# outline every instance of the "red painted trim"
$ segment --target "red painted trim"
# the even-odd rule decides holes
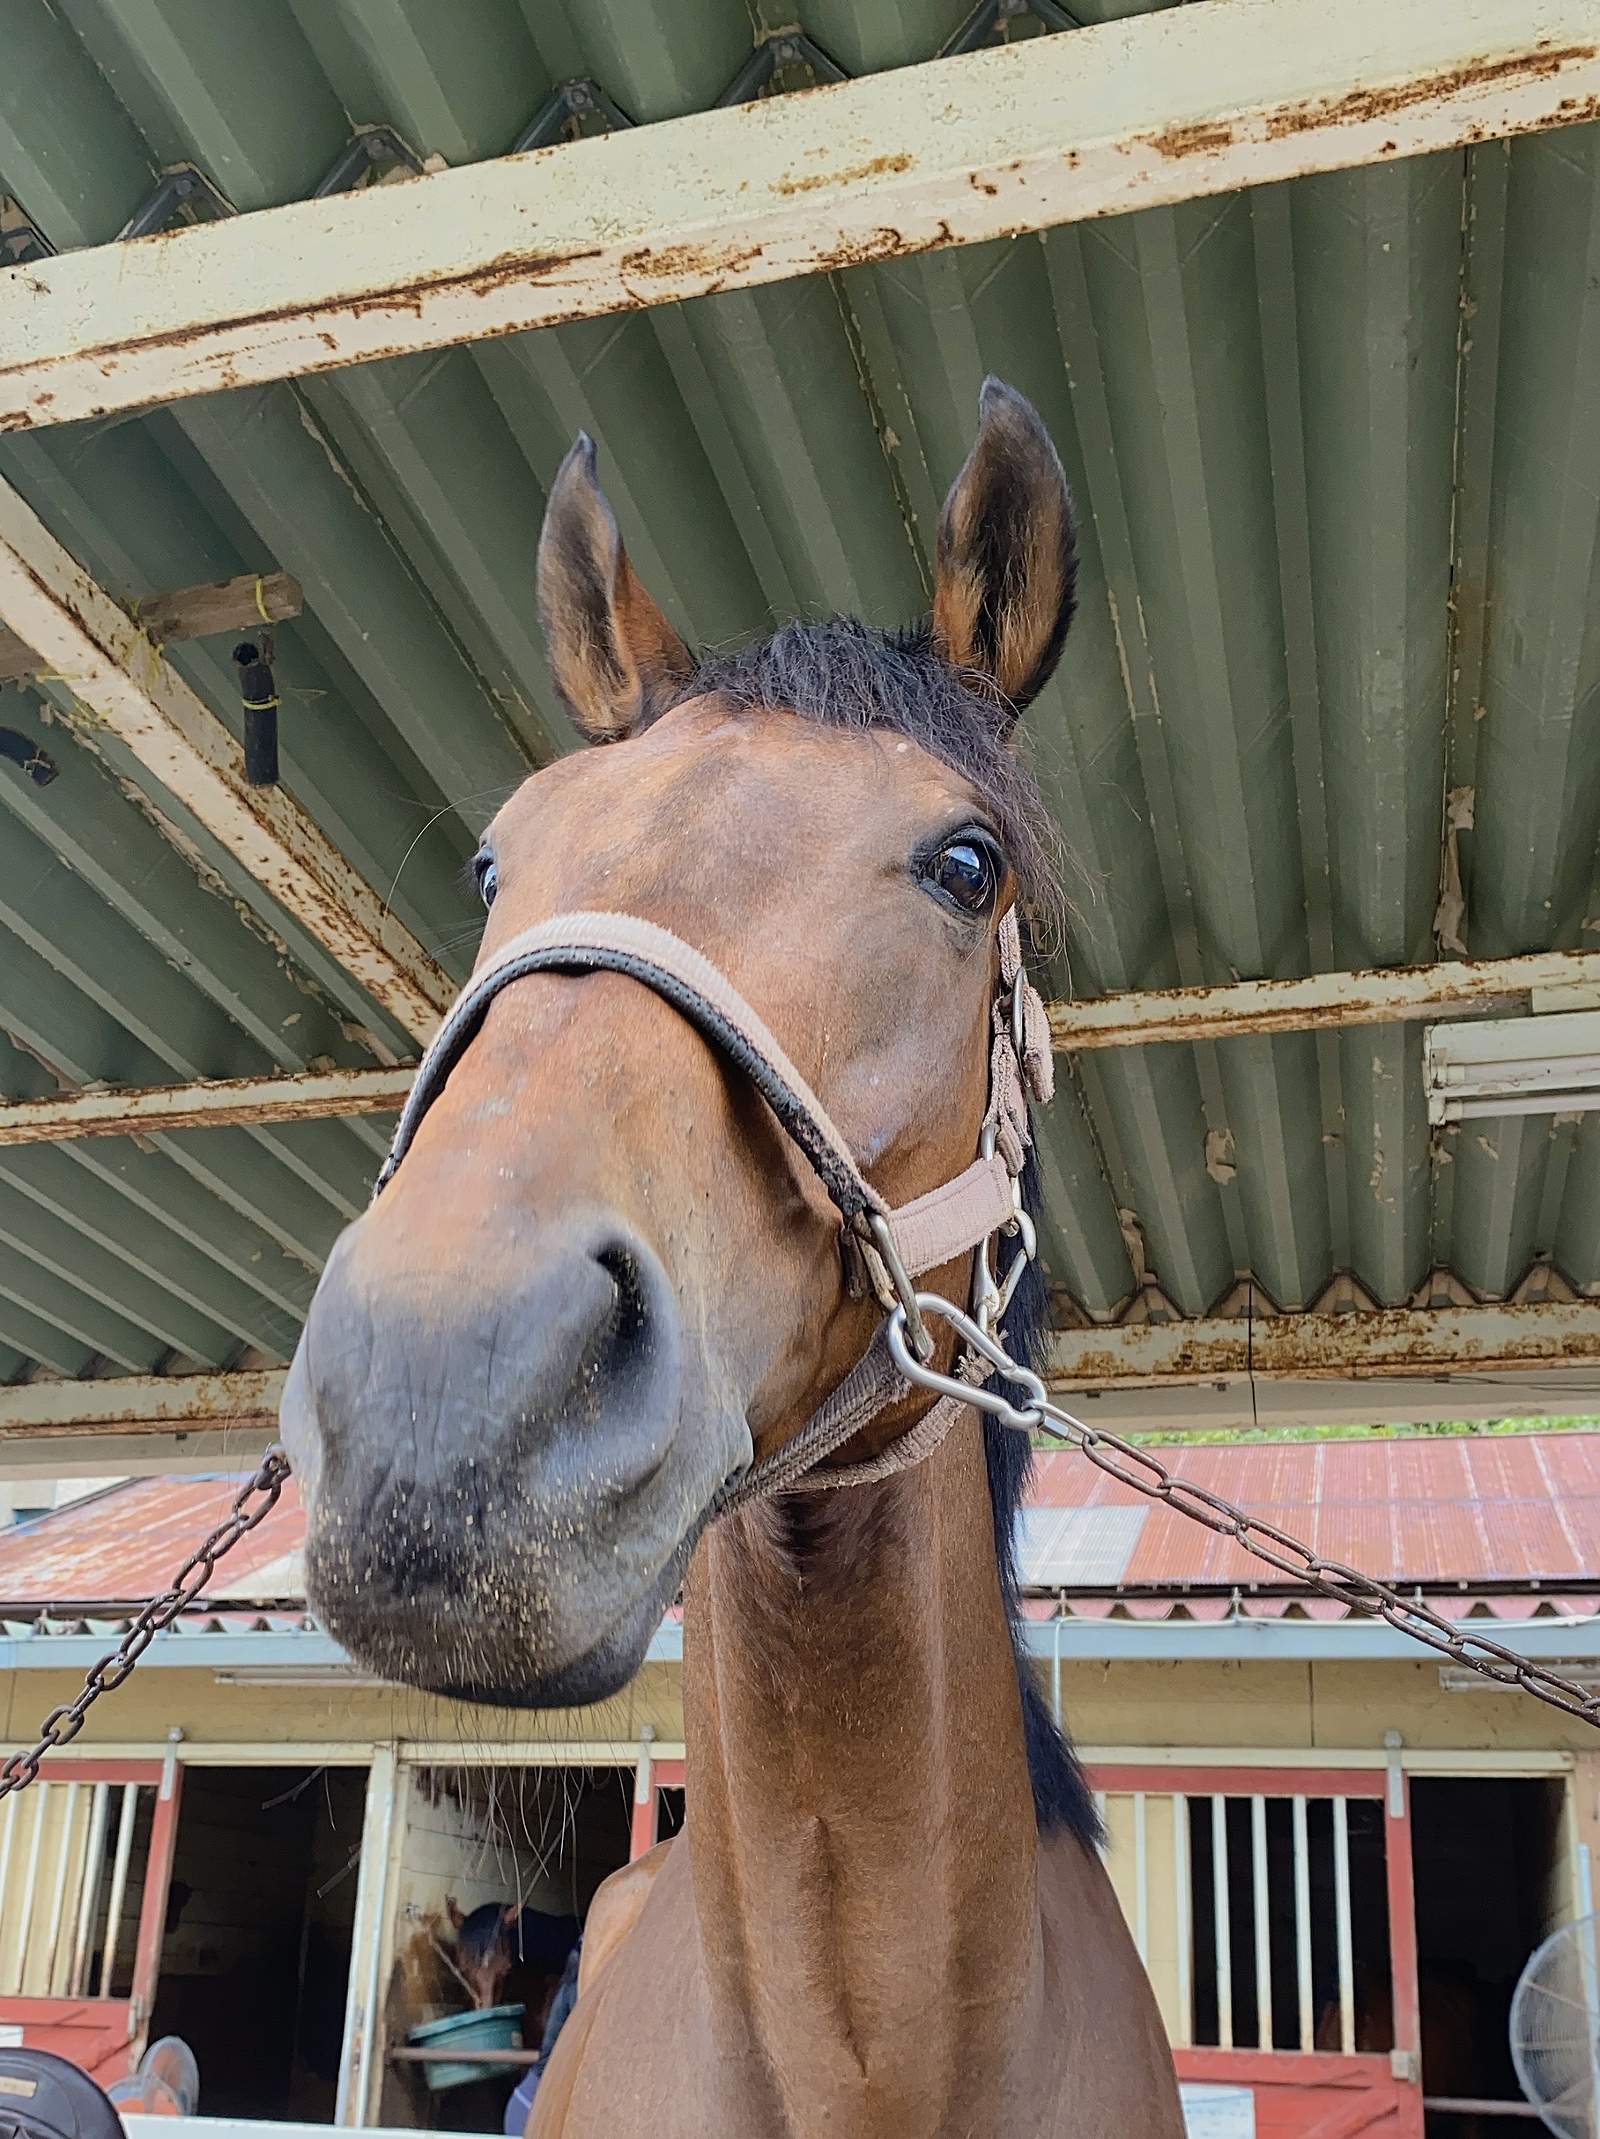
[[[1385,1769],[1322,1769],[1314,1767],[1251,1768],[1139,1766],[1089,1766],[1085,1773],[1092,1789],[1116,1792],[1141,1791],[1150,1794],[1169,1794],[1288,1797],[1293,1796],[1383,1799],[1388,1788]]]
[[[1385,1817],[1385,1844],[1395,2042],[1398,2049],[1420,2053],[1419,1993],[1411,1834],[1410,1778],[1401,1774],[1404,1815]],[[1420,2113],[1421,2081],[1416,2086]]]
[[[646,1801],[633,1803],[630,1839],[630,1861],[639,1858],[655,1845],[657,1837],[658,1800],[653,1783]]]
[[[158,1793],[152,1824],[132,1984],[132,1998],[129,2016],[131,2061],[135,2063],[142,2056],[155,1997],[163,1941],[168,1894],[176,1843],[178,1816],[183,1787],[184,1771],[181,1761],[174,1766],[171,1797],[162,1800]]]
[[[653,1763],[653,1781],[656,1788],[685,1788],[685,1760],[658,1760]]]
[[[1174,2049],[1173,2056],[1180,2079],[1235,2084],[1346,2088],[1366,2088],[1380,2080],[1387,2086],[1392,2072],[1388,2054],[1358,2053],[1347,2056],[1337,2053],[1266,2052],[1200,2046]]]

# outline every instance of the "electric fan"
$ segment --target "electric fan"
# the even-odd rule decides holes
[[[1519,2084],[1548,2127],[1566,2139],[1600,2139],[1600,1966],[1597,1961],[1600,1919],[1591,1914],[1555,1932],[1538,1947],[1524,1967],[1513,1996],[1510,2020],[1510,2047]]]

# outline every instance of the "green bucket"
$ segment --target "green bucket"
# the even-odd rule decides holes
[[[470,2062],[458,2054],[478,2050],[520,2048],[521,2042],[519,2025],[526,2008],[519,2003],[460,2013],[414,2027],[407,2039],[413,2047],[446,2049],[453,2055],[424,2061],[422,2067],[429,2090],[442,2092],[488,2078],[503,2077],[517,2069],[503,2064]]]

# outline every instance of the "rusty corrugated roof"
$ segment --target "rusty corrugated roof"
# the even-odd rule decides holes
[[[1495,1437],[1188,1447],[1164,1452],[1169,1468],[1290,1531],[1323,1555],[1387,1579],[1414,1582],[1539,1582],[1600,1576],[1600,1434],[1577,1432]],[[1149,1508],[1117,1581],[1129,1585],[1159,1582],[1248,1583],[1270,1573],[1233,1543],[1120,1485],[1072,1453],[1042,1456],[1031,1502],[1035,1509]]]
[[[136,1479],[0,1533],[0,1604],[111,1603],[142,1599],[166,1589],[186,1557],[223,1519],[242,1481],[232,1476]],[[277,1507],[239,1543],[220,1568],[208,1596],[235,1595],[254,1573],[287,1556],[302,1540],[304,1525],[298,1488],[290,1481]]]

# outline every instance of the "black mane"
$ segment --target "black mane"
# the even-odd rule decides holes
[[[1060,1826],[1085,1843],[1099,1843],[1104,1828],[1076,1757],[1039,1691],[1023,1642],[1016,1554],[1016,1525],[1034,1464],[1030,1440],[984,1413],[985,1450],[995,1529],[995,1546],[1003,1600],[1011,1627],[1022,1702],[1026,1747],[1038,1823],[1043,1832]],[[1002,1341],[1017,1363],[1043,1373],[1048,1329],[1048,1293],[1042,1269],[1035,1260],[1020,1281],[1001,1328]],[[1024,1207],[1037,1220],[1042,1199],[1037,1159],[1030,1148],[1023,1177]]]
[[[993,813],[1022,897],[1036,928],[1047,932],[1059,924],[1064,906],[1059,881],[1060,837],[1040,798],[1034,777],[1015,744],[1016,712],[984,675],[954,668],[938,654],[926,624],[889,631],[850,618],[787,622],[770,637],[735,652],[706,657],[680,695],[684,698],[715,692],[735,707],[786,710],[821,724],[849,730],[882,730],[908,738],[972,783]]]

